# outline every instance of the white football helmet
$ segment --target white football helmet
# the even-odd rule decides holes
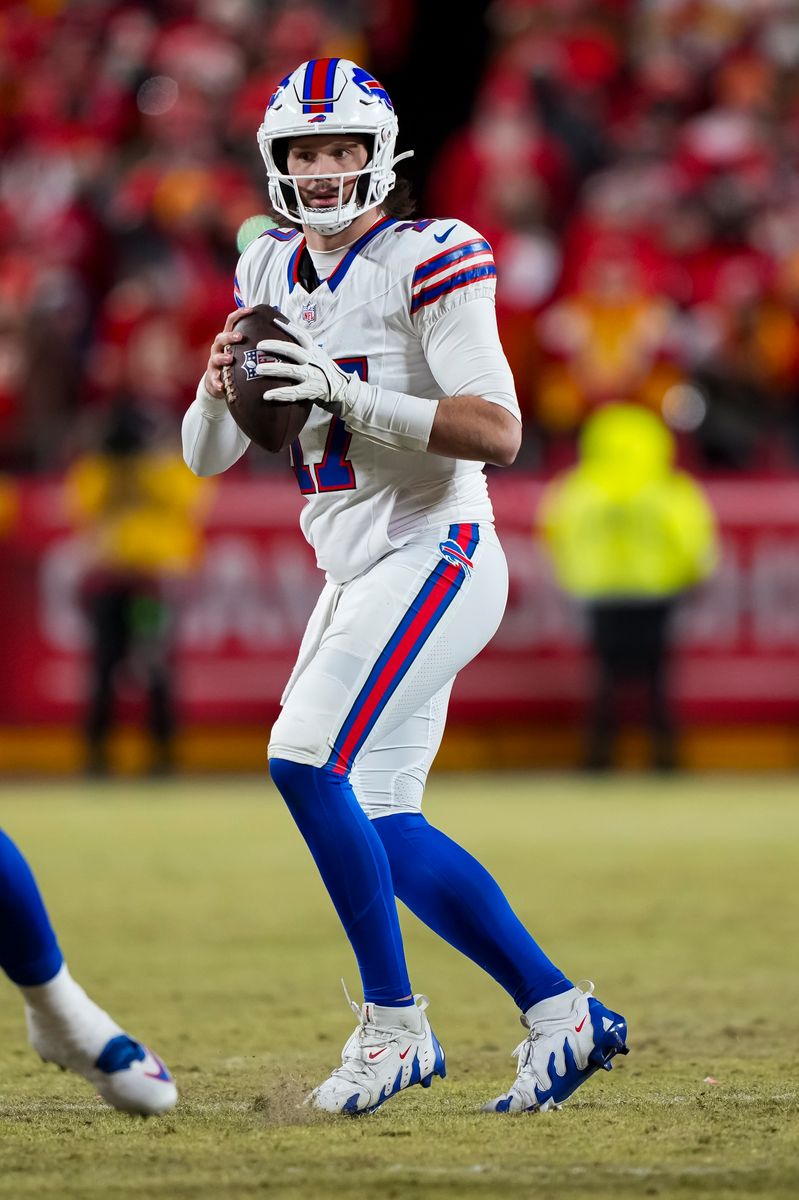
[[[380,205],[396,182],[394,164],[412,155],[412,150],[394,157],[398,125],[391,101],[384,87],[363,68],[346,59],[325,58],[307,61],[282,80],[270,98],[258,134],[258,142],[267,170],[269,196],[274,209],[292,222],[307,225],[323,235],[333,235],[347,228],[356,217]],[[338,175],[338,203],[325,210],[308,208],[302,202],[298,182],[332,178],[328,175],[293,176],[287,173],[288,139],[310,135],[362,134],[372,139],[369,161],[361,171]],[[355,178],[355,185],[348,200],[344,200],[345,184]]]

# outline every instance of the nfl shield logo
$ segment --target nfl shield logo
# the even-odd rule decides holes
[[[317,318],[316,303],[310,302],[305,305],[302,311],[301,316],[302,322],[307,325],[313,324]]]

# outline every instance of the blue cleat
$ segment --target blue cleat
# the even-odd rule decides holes
[[[483,1106],[483,1111],[509,1113],[545,1111],[557,1108],[599,1069],[612,1070],[612,1058],[617,1054],[627,1054],[627,1025],[624,1017],[606,1007],[592,996],[593,983],[586,990],[576,987],[563,994],[547,999],[534,1006],[521,1021],[531,1032],[513,1053],[518,1060],[517,1077],[509,1091]]]

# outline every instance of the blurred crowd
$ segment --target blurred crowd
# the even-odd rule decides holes
[[[213,335],[232,306],[232,275],[237,255],[237,232],[248,217],[264,211],[266,188],[254,138],[268,97],[287,68],[317,54],[388,60],[396,49],[377,15],[368,23],[359,4],[308,2],[267,4],[253,0],[68,0],[31,0],[5,6],[0,18],[0,467],[42,471],[58,467],[93,437],[102,409],[130,402],[148,411],[164,429],[175,426],[193,395]],[[408,5],[383,4],[383,22]]]
[[[608,400],[632,400],[659,410],[686,442],[695,466],[763,470],[794,466],[799,458],[799,10],[796,0],[551,0],[496,0],[487,13],[495,47],[476,100],[473,123],[446,146],[431,183],[432,207],[448,209],[460,195],[463,214],[485,230],[498,252],[500,314],[523,402],[550,450],[570,438],[592,408]]]
[[[799,0],[495,0],[485,6],[486,67],[475,81],[442,64],[443,87],[429,87],[400,110],[401,148],[412,146],[421,121],[442,129],[441,141],[416,189],[424,216],[461,216],[490,238],[498,260],[498,312],[527,422],[526,462],[552,468],[571,454],[585,417],[608,400],[638,403],[661,413],[678,437],[684,461],[694,468],[771,472],[799,465]],[[231,273],[249,218],[265,211],[265,181],[254,138],[267,99],[278,79],[306,57],[338,55],[359,59],[387,81],[413,73],[414,30],[421,17],[412,1],[218,0],[30,0],[5,6],[0,21],[0,469],[57,470],[86,443],[99,414],[128,400],[147,410],[165,430],[178,426],[221,316],[231,308]],[[474,92],[471,121],[447,131],[445,96],[455,83]]]

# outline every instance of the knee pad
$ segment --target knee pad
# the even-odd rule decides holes
[[[272,727],[268,750],[271,762],[280,759],[320,767],[324,765],[330,754],[330,747],[320,735],[319,727],[313,713],[305,714],[298,711],[296,704],[283,709]]]

